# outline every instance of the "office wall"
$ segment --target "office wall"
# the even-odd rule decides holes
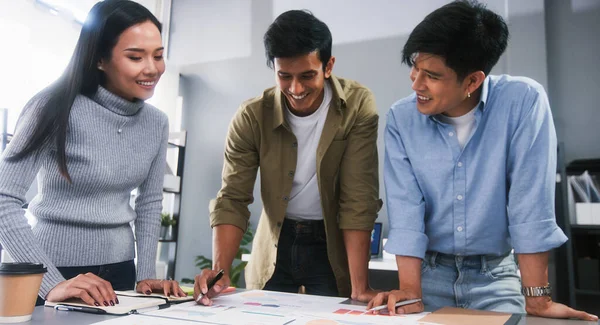
[[[549,95],[559,138],[564,143],[566,163],[576,159],[595,158],[600,157],[600,133],[599,129],[600,117],[600,106],[597,96],[600,86],[600,65],[598,61],[600,54],[600,43],[598,33],[600,29],[600,1],[588,0],[572,0],[568,1],[554,0],[545,0],[546,12]]]
[[[220,188],[224,142],[229,122],[242,101],[260,94],[262,90],[275,84],[273,71],[266,67],[262,42],[262,37],[268,26],[278,14],[289,9],[308,9],[330,26],[334,41],[333,53],[336,57],[335,74],[357,80],[370,88],[375,94],[380,115],[379,148],[381,167],[383,160],[383,135],[386,113],[393,102],[411,93],[407,67],[400,65],[399,59],[402,47],[412,29],[426,14],[449,1],[396,2],[383,0],[373,0],[366,7],[364,1],[270,0],[204,0],[174,0],[172,5],[170,54],[182,73],[180,93],[183,97],[183,129],[188,130],[188,144],[186,156],[176,274],[176,279],[193,276],[197,271],[193,263],[196,255],[211,255],[211,233],[208,216],[208,204]],[[493,72],[531,76],[547,86],[544,11],[544,1],[490,0],[487,6],[508,18],[512,36],[509,48]],[[255,228],[261,209],[258,186],[254,190],[255,201],[250,208],[252,214],[251,221]],[[387,234],[387,213],[384,205],[378,220],[384,223],[384,233]],[[381,198],[385,197],[381,180]]]

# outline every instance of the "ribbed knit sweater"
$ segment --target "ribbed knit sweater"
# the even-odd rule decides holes
[[[123,262],[134,258],[134,246],[137,240],[137,280],[155,278],[155,263],[162,205],[162,191],[168,136],[168,119],[164,113],[142,101],[130,102],[100,87],[93,98],[77,95],[70,114],[66,144],[67,164],[72,184],[59,174],[54,141],[19,161],[8,161],[7,157],[22,149],[35,127],[35,119],[39,117],[39,106],[44,100],[44,95],[38,95],[27,104],[20,117],[15,135],[0,158],[0,242],[15,261],[43,263],[49,268],[44,277],[39,294],[43,298],[60,282],[65,280],[56,267],[89,266]],[[29,210],[38,220],[32,230],[24,216],[25,194],[38,173],[38,193],[29,205]],[[130,205],[130,193],[138,187],[138,195],[133,210]],[[134,221],[135,239],[131,225]]]

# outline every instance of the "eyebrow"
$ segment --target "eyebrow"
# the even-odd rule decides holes
[[[140,48],[128,48],[124,50],[122,51],[142,52],[145,52],[145,50]],[[154,52],[157,51],[164,50],[164,47],[162,47],[155,49]]]
[[[435,77],[442,77],[443,75],[439,73],[434,72],[430,70],[425,69],[421,69],[424,71],[428,73],[429,74],[433,75]]]
[[[308,74],[315,74],[319,72],[315,70],[308,70],[306,71],[298,73],[301,75]],[[279,74],[291,75],[291,73],[280,71],[276,72]]]

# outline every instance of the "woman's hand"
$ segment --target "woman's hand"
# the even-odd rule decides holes
[[[60,302],[70,298],[79,298],[89,305],[100,306],[113,306],[119,302],[110,282],[103,279],[92,273],[87,273],[85,274],[80,274],[75,277],[65,281],[61,282],[50,291],[46,297],[46,300],[53,302]]]
[[[143,293],[148,295],[154,292],[162,294],[167,297],[172,296],[179,297],[183,297],[188,296],[180,287],[177,281],[170,280],[147,279],[138,282],[136,288],[136,292]]]

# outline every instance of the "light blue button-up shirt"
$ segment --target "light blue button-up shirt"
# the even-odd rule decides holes
[[[479,105],[475,109],[475,127],[462,150],[453,126],[442,122],[435,116],[422,115],[417,109],[415,94],[396,102],[388,113],[385,137],[384,181],[386,190],[386,202],[390,228],[385,250],[391,254],[423,258],[426,251],[457,255],[501,255],[514,248],[515,253],[529,253],[544,252],[563,244],[567,239],[555,220],[554,203],[557,142],[554,126],[546,92],[540,84],[529,78],[502,76],[487,76],[484,82]]]

